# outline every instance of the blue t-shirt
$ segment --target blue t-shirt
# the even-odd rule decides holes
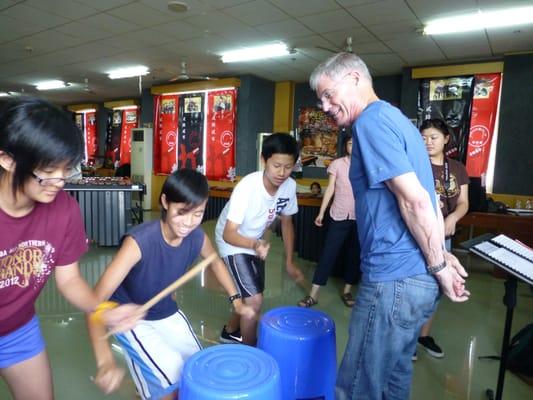
[[[436,210],[435,190],[429,157],[420,134],[414,125],[398,109],[383,101],[371,102],[352,125],[353,145],[350,173],[350,179],[356,200],[356,211],[358,231],[361,247],[361,269],[363,273],[363,281],[371,282],[390,281],[426,273],[426,264],[425,259],[402,217],[394,194],[387,188],[385,181],[409,172],[414,172],[418,179],[429,194],[434,208]]]
[[[198,227],[182,240],[181,244],[176,247],[171,246],[164,240],[161,230],[160,220],[155,220],[133,227],[126,235],[134,239],[141,251],[141,259],[131,270],[111,297],[111,300],[121,303],[131,303],[143,304],[184,274],[188,268],[199,257],[205,235],[202,229]],[[152,307],[148,312],[145,318],[147,320],[157,320],[165,318],[175,313],[178,309],[176,302],[169,295]]]

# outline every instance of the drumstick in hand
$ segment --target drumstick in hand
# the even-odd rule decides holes
[[[167,296],[189,281],[197,275],[206,267],[217,257],[217,253],[213,253],[188,271],[178,279],[167,287],[157,294],[151,299],[142,305],[138,310],[139,314],[143,314],[165,297]],[[102,338],[106,339],[110,336],[119,331],[117,328],[113,328]]]

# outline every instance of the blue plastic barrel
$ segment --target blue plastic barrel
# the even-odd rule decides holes
[[[334,391],[336,376],[336,350],[335,327],[333,320],[326,314],[320,311],[297,307],[279,307],[271,310],[264,314],[259,325],[258,347],[274,357],[280,367],[283,400],[294,400],[317,399],[334,400],[335,396]]]
[[[226,344],[213,346],[196,353],[187,360],[183,368],[181,384],[179,395],[180,400],[222,400],[235,399],[258,400],[281,400],[281,385],[279,368],[273,357],[259,349],[245,345],[237,345]]]

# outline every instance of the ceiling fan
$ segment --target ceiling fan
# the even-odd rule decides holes
[[[84,83],[82,89],[83,91],[87,93],[94,94],[94,92],[90,86],[89,85],[89,80],[88,78],[84,78]]]
[[[183,60],[182,60],[180,64],[180,73],[177,75],[169,79],[170,82],[178,81],[195,80],[216,80],[219,78],[207,76],[201,75],[191,75],[188,73],[187,66],[187,62]]]
[[[335,53],[341,52],[354,53],[352,48],[353,40],[352,36],[347,36],[344,41],[342,46],[340,46],[336,48],[330,48],[322,46],[315,46],[316,48],[330,52]],[[363,52],[359,53],[358,51],[357,55],[359,56],[376,55],[382,55],[389,54],[392,52]]]

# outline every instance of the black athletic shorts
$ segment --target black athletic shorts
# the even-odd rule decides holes
[[[240,293],[243,298],[250,297],[257,294],[263,293],[265,282],[265,262],[256,256],[242,253],[244,254],[236,254],[225,257],[223,259],[226,265],[227,265]]]

